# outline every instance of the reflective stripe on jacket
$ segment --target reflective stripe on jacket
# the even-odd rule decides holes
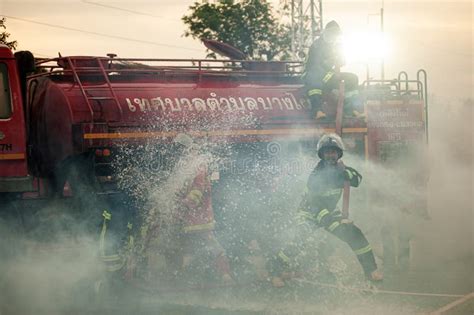
[[[347,179],[353,187],[358,187],[361,181],[362,177],[356,170],[350,167],[344,167],[328,165],[323,161],[321,160],[309,176],[307,184],[307,188],[300,207],[300,211],[304,211],[313,216],[312,222],[313,221],[319,225],[324,216],[335,210],[343,192],[344,183]]]
[[[112,214],[105,209],[102,214],[103,218],[104,218],[99,242],[100,258],[103,263],[104,263],[106,271],[113,272],[122,269],[125,263],[125,259],[121,256],[117,254],[108,254],[106,251],[106,244],[107,224],[112,218]]]
[[[211,184],[210,177],[208,173],[208,169],[206,165],[201,165],[196,176],[194,178],[191,184],[187,187],[185,189],[183,204],[183,222],[184,232],[188,233],[213,230],[215,224],[212,206],[211,191]]]
[[[342,58],[340,55],[338,46],[333,44],[329,44],[320,37],[314,41],[309,50],[307,59],[305,65],[304,73],[302,78],[306,85],[320,88],[331,79],[334,74],[334,69],[336,65],[342,63]]]

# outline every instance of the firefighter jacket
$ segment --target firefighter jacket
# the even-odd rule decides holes
[[[182,192],[182,199],[181,206],[182,215],[181,215],[184,232],[188,233],[213,230],[215,225],[213,209],[212,210],[211,187],[211,183],[207,165],[201,164],[197,173],[193,180],[185,186]]]
[[[321,160],[311,173],[308,180],[305,194],[304,194],[300,210],[308,213],[317,218],[318,214],[324,210],[327,210],[324,212],[331,212],[335,210],[342,195],[345,181],[349,181],[351,186],[358,187],[361,181],[362,177],[355,169],[339,164],[336,166],[329,165],[322,160]]]
[[[338,45],[326,43],[321,36],[316,40],[314,41],[309,50],[308,56],[306,61],[303,79],[306,85],[317,88],[322,88],[324,84],[330,80],[335,73],[334,68],[343,64],[343,59],[340,53],[340,48]]]

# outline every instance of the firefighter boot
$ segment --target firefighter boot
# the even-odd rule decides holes
[[[383,281],[383,274],[382,272],[378,270],[375,270],[369,275],[368,280],[369,280],[373,282],[379,282]]]
[[[366,114],[364,112],[360,112],[356,110],[355,110],[352,112],[354,117],[360,119],[364,119],[366,118]]]
[[[352,96],[345,99],[345,114],[348,116],[352,116],[359,119],[365,119],[366,115],[365,116],[363,102],[359,95],[357,93],[356,95],[352,95]]]
[[[309,97],[309,98],[311,105],[311,109],[312,117],[316,120],[318,120],[326,118],[326,114],[322,111],[322,99],[321,95],[313,95]]]

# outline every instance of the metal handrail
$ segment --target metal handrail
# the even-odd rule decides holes
[[[425,96],[423,90],[423,83],[419,80],[411,80],[407,79],[403,80],[394,79],[392,80],[368,80],[363,82],[362,85],[367,89],[371,87],[379,87],[386,86],[391,87],[389,86],[395,87],[395,90],[389,90],[390,93],[395,93],[400,96],[405,95],[411,95],[416,94],[421,100]],[[410,86],[414,84],[416,85],[416,89],[411,89]],[[403,86],[401,83],[404,82]]]
[[[231,71],[205,71],[196,69],[182,68],[173,68],[163,67],[159,69],[104,69],[110,79],[115,75],[156,75],[157,78],[171,74],[184,75],[197,75],[199,82],[203,76],[214,77],[226,76],[227,77],[243,77],[252,78],[266,76],[272,76],[278,78],[300,78],[302,73],[294,71],[290,72],[286,71],[251,71],[247,70]],[[53,76],[57,75],[60,76],[71,74],[72,70],[66,69],[67,70],[61,68],[52,71],[31,75],[30,78],[38,77]],[[97,70],[85,69],[83,70],[76,70],[76,72],[90,74],[88,75],[101,74]]]
[[[97,59],[98,65],[106,83],[110,93],[112,95],[120,116],[119,120],[120,122],[123,116],[123,111],[121,105],[120,107],[120,103],[114,90],[109,79],[109,76],[105,69],[99,59],[98,61]]]
[[[401,71],[398,75],[398,82],[400,82],[404,81],[405,83],[405,89],[408,90],[408,75],[406,71]],[[402,75],[404,78],[404,80],[402,80]],[[401,88],[400,85],[399,88]]]
[[[75,66],[73,65],[72,61],[68,56],[66,59],[68,63],[71,68],[72,73],[75,81],[78,85],[85,100],[89,110],[91,118],[91,122],[95,121],[94,120],[94,112],[92,107],[89,101],[89,99],[85,90],[80,79],[78,74],[75,70]]]
[[[417,80],[421,82],[421,79],[423,79],[423,86],[424,88],[422,93],[423,93],[424,106],[425,112],[425,127],[426,139],[426,143],[429,143],[428,122],[428,107],[427,78],[427,74],[426,70],[422,69],[421,69],[417,71]]]
[[[267,62],[242,60],[204,59],[161,59],[139,58],[120,58],[98,57],[59,57],[61,58],[43,59],[37,63],[37,68],[48,68],[52,72],[59,69],[65,69],[60,64],[62,60],[68,59],[76,61],[96,59],[99,62],[106,61],[110,68],[106,70],[124,71],[134,67],[135,70],[149,71],[167,69],[193,69],[199,71],[205,71],[214,70],[245,71],[249,73],[260,73],[265,72],[274,73],[279,71],[249,70],[245,68],[247,65],[256,64],[271,64],[276,65],[280,64],[285,66],[286,71],[280,71],[282,73],[300,74],[302,72],[287,69],[295,69],[304,65],[299,61],[275,61]],[[173,63],[172,65],[162,64],[164,63]],[[121,65],[129,68],[120,68]],[[117,64],[119,67],[113,67]],[[155,65],[159,63],[162,65]],[[131,64],[126,64],[128,62]]]
[[[70,69],[68,72],[71,73],[75,81],[78,85],[80,89],[88,108],[90,114],[90,118],[93,123],[94,121],[94,111],[90,102],[91,97],[87,95],[86,89],[83,85],[79,75],[79,73],[95,73],[100,74],[103,78],[105,82],[112,97],[106,97],[113,100],[118,110],[120,118],[117,120],[120,121],[123,116],[123,111],[119,101],[109,79],[109,75],[103,65],[99,58],[92,57],[84,60],[90,60],[97,63],[97,66],[78,67],[73,61],[70,57],[66,57],[67,64]]]
[[[416,80],[409,80],[407,72],[403,71],[399,73],[397,79],[393,80],[368,80],[363,82],[362,86],[370,87],[372,83],[381,84],[388,83],[392,84],[397,87],[397,92],[401,94],[403,93],[405,94],[412,95],[414,92],[424,103],[425,131],[426,143],[430,142],[429,141],[429,120],[428,111],[429,107],[428,102],[428,94],[427,73],[423,68],[417,71]],[[411,85],[416,85],[416,89],[410,89]],[[403,82],[403,88],[401,87]]]

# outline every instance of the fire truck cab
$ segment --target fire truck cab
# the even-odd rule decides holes
[[[0,45],[0,192],[25,192],[33,189],[33,178],[29,175],[27,163],[26,124],[19,73],[16,61],[10,49],[4,45]]]

